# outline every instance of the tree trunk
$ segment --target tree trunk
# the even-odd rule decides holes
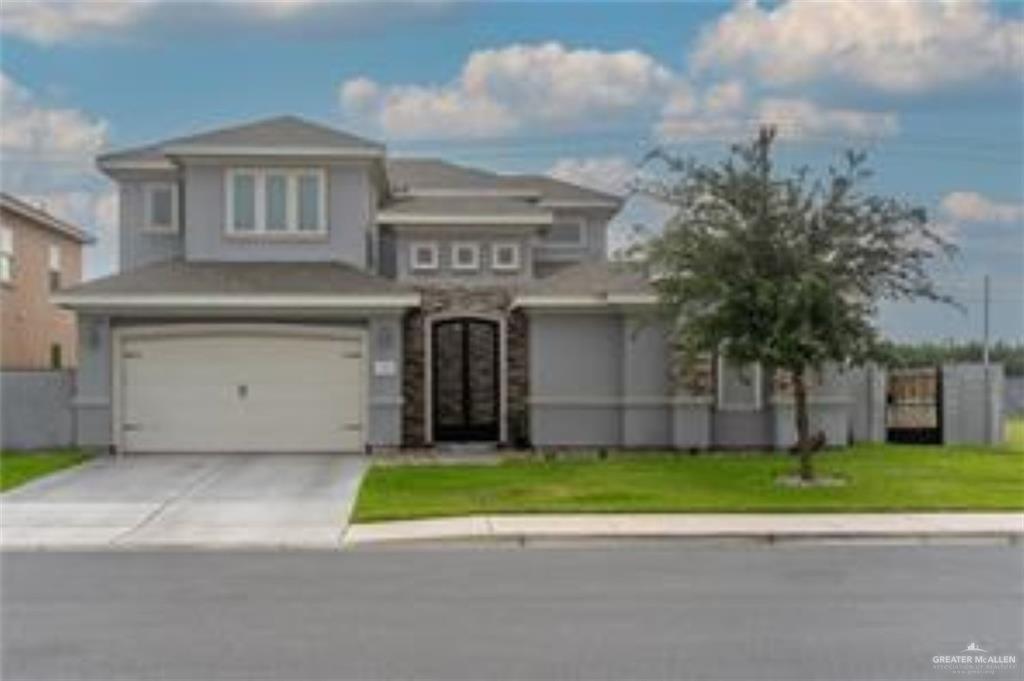
[[[809,481],[814,480],[813,460],[813,443],[811,442],[808,410],[807,405],[807,392],[805,378],[805,369],[793,370],[793,384],[795,403],[795,421],[797,437],[797,449],[799,456],[799,475],[802,480]]]

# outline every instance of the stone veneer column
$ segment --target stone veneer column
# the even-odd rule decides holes
[[[475,317],[482,316],[499,317],[505,321],[506,413],[508,439],[510,444],[524,444],[528,434],[528,319],[521,310],[511,310],[512,292],[505,289],[470,287],[427,287],[420,289],[422,300],[421,308],[408,313],[403,322],[403,395],[402,442],[405,447],[419,447],[427,445],[425,415],[426,395],[425,336],[424,321],[430,317],[436,315]]]

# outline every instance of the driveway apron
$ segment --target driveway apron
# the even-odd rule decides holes
[[[106,457],[34,482],[0,496],[0,542],[4,548],[111,548],[115,547],[274,548],[338,548],[368,462],[363,457],[351,455],[309,454],[225,454],[219,455],[169,454]]]

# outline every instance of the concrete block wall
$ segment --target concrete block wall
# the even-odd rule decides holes
[[[7,449],[36,449],[72,446],[74,439],[74,416],[71,405],[75,379],[72,371],[13,371],[5,370],[0,373],[0,447]]]
[[[992,364],[986,369],[982,364],[951,364],[942,366],[942,413],[943,443],[948,444],[999,444],[1004,440],[1003,413],[1004,370],[1001,364]]]

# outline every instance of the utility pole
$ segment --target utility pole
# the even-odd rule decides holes
[[[983,310],[983,363],[987,372],[990,361],[990,275],[986,274],[984,277]]]

